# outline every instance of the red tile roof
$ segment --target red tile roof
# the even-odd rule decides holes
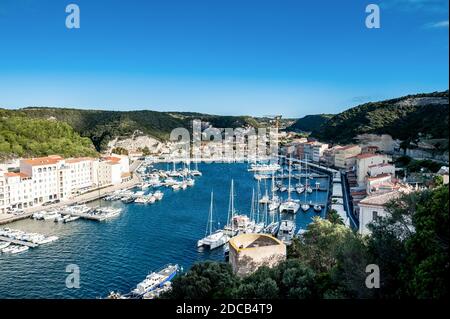
[[[50,165],[58,163],[59,161],[63,159],[61,156],[60,156],[52,155],[54,156],[43,157],[37,158],[25,159],[22,161],[30,165],[35,166]]]

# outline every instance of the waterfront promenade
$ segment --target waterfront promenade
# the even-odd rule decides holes
[[[38,211],[47,210],[53,209],[68,205],[77,204],[88,203],[103,197],[117,190],[132,188],[141,182],[141,180],[138,174],[134,173],[133,178],[129,181],[120,184],[93,190],[70,199],[62,201],[58,203],[46,206],[36,206],[24,209],[24,213],[19,215],[7,214],[0,214],[0,225],[7,224],[19,220],[23,219],[28,218],[34,213]],[[143,163],[140,161],[136,161],[130,166],[130,171],[133,172]]]

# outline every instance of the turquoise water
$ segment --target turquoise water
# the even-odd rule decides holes
[[[22,220],[6,226],[12,228],[59,236],[59,240],[17,255],[0,255],[0,298],[93,298],[104,297],[112,290],[127,293],[150,272],[168,263],[178,263],[186,270],[195,262],[205,260],[223,260],[223,249],[212,251],[197,251],[196,241],[204,235],[208,215],[210,192],[214,189],[215,199],[215,213],[222,225],[226,223],[231,178],[235,179],[236,207],[240,212],[249,214],[252,193],[252,189],[256,184],[252,174],[248,172],[246,164],[200,164],[199,168],[204,175],[196,178],[196,183],[194,187],[174,192],[170,189],[164,189],[165,196],[163,200],[152,205],[124,204],[117,202],[101,202],[103,206],[110,205],[124,207],[123,213],[115,219],[105,222],[99,222],[79,220],[68,224],[60,224],[49,221]],[[66,289],[66,266],[70,264],[77,264],[80,270],[80,288]],[[312,210],[308,213],[298,212],[296,216],[297,230],[305,227],[316,214]],[[325,201],[326,192],[319,192],[319,201]],[[326,179],[322,179],[320,185],[326,185]],[[315,197],[313,192],[310,199],[314,201]]]

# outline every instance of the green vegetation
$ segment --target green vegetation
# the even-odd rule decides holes
[[[449,131],[449,114],[448,91],[425,94],[409,95],[404,97],[377,102],[363,104],[349,109],[339,114],[333,116],[327,119],[327,116],[319,115],[310,119],[315,125],[309,125],[307,116],[297,121],[290,129],[301,129],[311,131],[313,136],[325,141],[337,143],[351,143],[353,139],[359,134],[369,133],[380,134],[388,134],[397,139],[403,140],[407,144],[415,140],[420,136],[437,139],[448,139]],[[440,104],[428,104],[414,103],[419,98],[442,98],[447,101]],[[448,143],[443,143],[442,148],[448,149]]]
[[[0,119],[0,158],[35,156],[44,156],[52,154],[56,154],[67,157],[84,156],[96,156],[97,152],[89,139],[80,137],[68,124],[51,120],[39,119],[35,119],[24,117],[8,117],[2,116]]]
[[[0,109],[0,116],[45,119],[52,118],[70,125],[77,132],[82,136],[90,138],[92,142],[98,151],[105,150],[109,141],[119,136],[131,136],[136,130],[158,139],[163,140],[167,140],[172,130],[179,127],[191,129],[193,119],[198,119],[209,122],[214,126],[219,128],[228,127],[234,128],[249,125],[258,127],[259,123],[256,119],[246,116],[218,116],[195,113],[165,112],[147,111],[149,110],[124,112],[114,111],[90,110],[59,108],[44,108],[33,107],[17,110],[12,110]]]
[[[113,154],[122,155],[128,155],[128,150],[122,147],[116,147],[111,150],[111,151]]]
[[[205,298],[265,298],[270,299],[287,298],[427,298],[439,299],[448,297],[449,267],[448,243],[449,237],[449,187],[440,187],[435,189],[409,194],[388,205],[388,215],[371,225],[372,237],[362,237],[343,225],[318,218],[315,218],[301,238],[295,240],[288,250],[288,259],[273,268],[261,267],[254,273],[244,278],[236,278],[228,264],[213,262],[200,263],[193,266],[186,274],[176,277],[173,282],[173,290],[161,297],[166,298],[200,299]],[[368,289],[365,284],[368,274],[365,267],[370,264],[377,264],[380,270],[380,289]]]
[[[312,132],[316,132],[318,127],[319,128],[331,118],[333,117],[333,114],[320,114],[316,115],[308,115],[303,117],[299,119],[292,125],[288,128],[288,130],[293,131]]]
[[[327,214],[327,219],[333,224],[337,224],[344,225],[344,222],[342,218],[335,209],[330,209]]]
[[[428,160],[416,160],[411,158],[407,156],[403,156],[396,159],[395,164],[398,167],[405,168],[409,174],[410,173],[421,172],[421,171],[434,173],[438,172],[441,167],[446,165],[445,163],[441,163],[436,161]]]

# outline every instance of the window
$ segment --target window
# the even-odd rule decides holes
[[[376,221],[377,220],[379,219],[378,212],[377,211],[373,211],[372,214],[372,220]]]

